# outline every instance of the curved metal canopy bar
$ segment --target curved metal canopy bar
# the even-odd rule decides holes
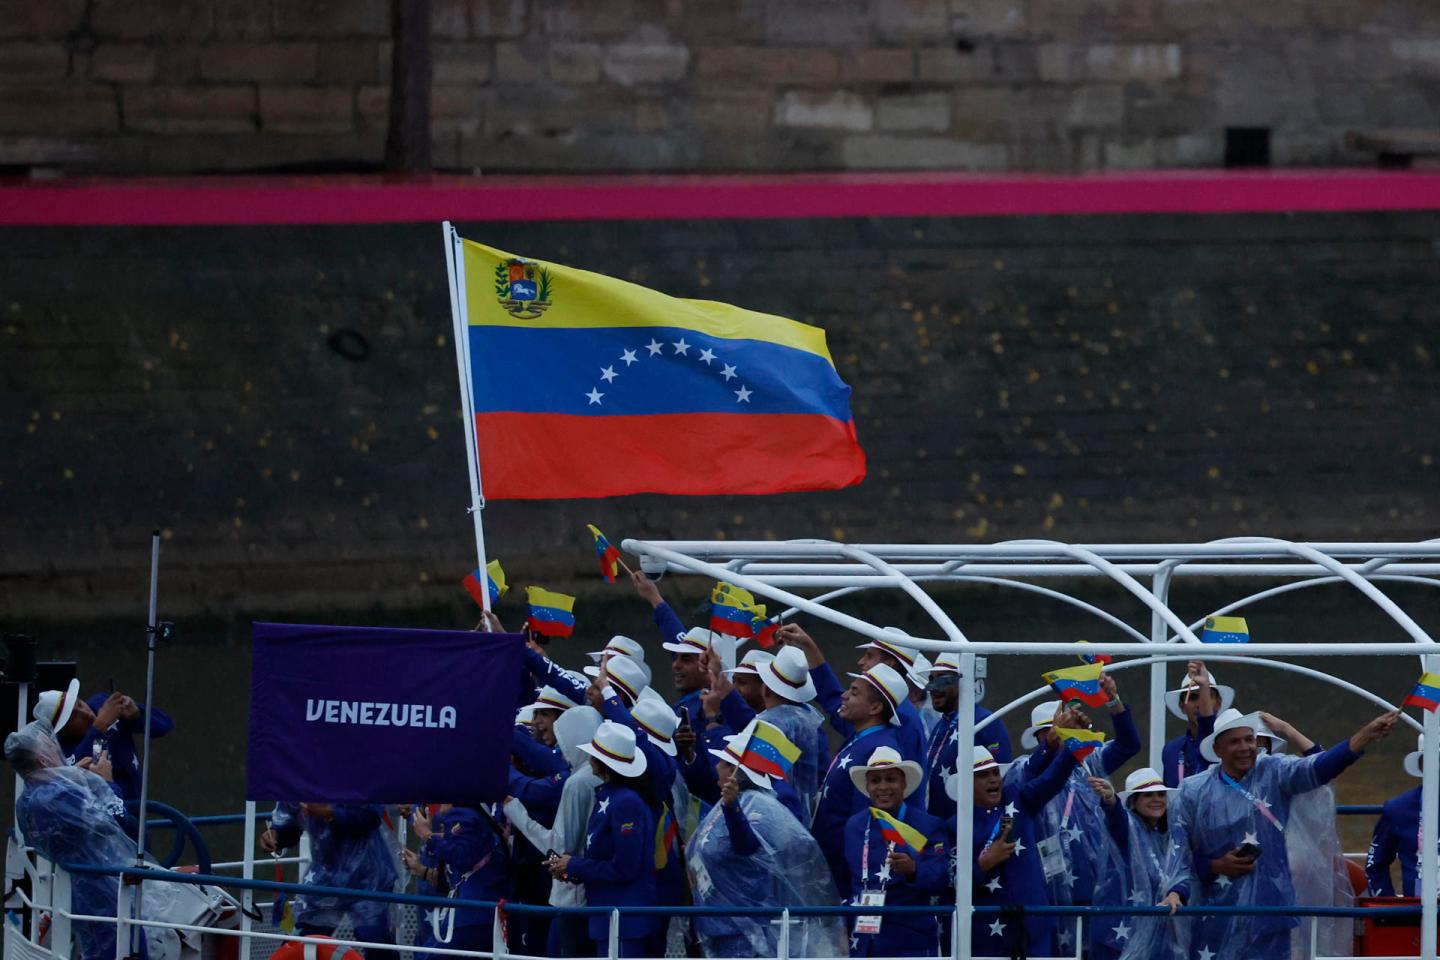
[[[1282,661],[1260,658],[1225,655],[1206,655],[1206,661],[1259,665],[1291,672],[1314,678],[1341,688],[1388,710],[1397,710],[1397,706],[1362,687],[1321,671]],[[1048,685],[1044,685],[994,711],[989,716],[974,725],[977,732],[992,722],[1031,701],[1039,698],[1052,690]],[[1188,653],[1168,654],[1148,656],[1136,660],[1113,663],[1106,666],[1107,672],[1185,659],[1192,655]],[[1423,731],[1423,725],[1402,712],[1401,719],[1418,732]]]

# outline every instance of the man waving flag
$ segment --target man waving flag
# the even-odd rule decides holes
[[[722,303],[681,299],[607,276],[514,255],[469,241],[460,242],[463,303],[479,465],[489,499],[591,498],[648,492],[678,494],[754,494],[845,487],[864,479],[865,463],[849,408],[850,388],[839,378],[820,328]]]

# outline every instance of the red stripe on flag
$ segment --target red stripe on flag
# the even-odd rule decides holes
[[[666,414],[609,417],[560,414],[491,412],[476,414],[476,432],[486,495],[490,499],[544,499],[595,498],[641,493],[696,495],[723,494],[756,494],[846,487],[865,477],[865,459],[857,441],[853,424],[817,414]],[[744,440],[727,453],[717,454],[717,439],[740,434]]]

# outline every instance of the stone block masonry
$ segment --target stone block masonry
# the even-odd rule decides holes
[[[1440,214],[1400,214],[664,221],[461,224],[466,237],[643,283],[674,295],[727,301],[821,325],[846,382],[870,475],[851,490],[766,497],[630,497],[599,501],[493,502],[485,510],[489,545],[517,585],[535,581],[604,604],[623,591],[596,578],[588,521],[613,538],[834,538],[855,541],[985,541],[1039,536],[1079,542],[1174,541],[1251,534],[1322,540],[1403,540],[1435,536],[1440,440],[1440,309],[1433,292]],[[474,562],[453,343],[438,229],[421,225],[384,227],[0,229],[0,399],[5,456],[0,458],[0,620],[7,629],[142,616],[149,530],[161,527],[168,547],[162,594],[166,616],[251,620],[328,611],[334,622],[397,622],[398,611],[449,609],[458,624],[471,603],[457,585]]]
[[[543,0],[434,0],[435,159],[442,168],[491,172],[736,171],[926,168],[1070,172],[1142,166],[1179,167],[1220,163],[1226,127],[1268,127],[1277,165],[1329,165],[1372,161],[1345,148],[1344,134],[1356,128],[1427,129],[1440,114],[1440,15],[1414,0],[1144,0]],[[115,174],[377,166],[381,157],[390,67],[389,0],[102,0],[0,1],[0,165]],[[494,122],[520,113],[531,121]]]

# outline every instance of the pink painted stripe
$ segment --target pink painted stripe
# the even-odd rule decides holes
[[[379,177],[245,177],[0,181],[0,226],[326,224],[455,221],[537,221],[810,218],[815,217],[937,217],[1114,214],[1316,212],[1440,209],[1440,173],[1362,170],[1288,171],[1154,171],[1080,176],[971,174],[938,172],[730,176],[482,177],[439,176],[422,180]]]

